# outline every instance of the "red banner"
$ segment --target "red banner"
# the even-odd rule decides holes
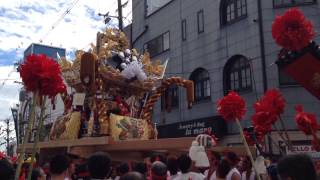
[[[301,56],[295,59],[289,61],[291,62],[280,69],[291,77],[298,83],[319,99],[320,99],[320,58],[315,56],[311,53],[310,52],[306,52]]]

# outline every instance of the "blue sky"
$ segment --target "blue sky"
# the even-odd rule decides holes
[[[106,27],[102,18],[96,14],[110,12],[110,15],[116,15],[117,4],[117,0],[79,0],[73,8],[47,36],[45,36],[52,26],[71,5],[77,1],[73,0],[48,0],[44,1],[34,0],[0,0],[0,121],[5,118],[11,116],[10,107],[18,101],[18,97],[20,86],[13,81],[19,81],[19,73],[13,72],[14,68],[12,64],[22,58],[23,52],[32,42],[39,43],[40,39],[43,39],[43,44],[66,48],[67,50],[67,58],[72,58],[75,50],[80,49],[87,49],[90,43],[95,42],[96,33]],[[131,15],[131,0],[123,11],[123,15],[127,18],[123,21],[125,25],[130,23]],[[115,27],[118,21],[114,18],[107,27]],[[128,0],[122,0],[124,4]],[[0,122],[0,127],[4,124]],[[0,144],[2,141],[0,134]]]

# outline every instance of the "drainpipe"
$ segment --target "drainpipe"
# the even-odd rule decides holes
[[[263,88],[264,92],[266,92],[268,88],[267,80],[266,65],[265,48],[264,34],[263,29],[263,20],[262,9],[261,0],[258,0],[258,4],[257,2],[258,8],[258,15],[259,33],[260,44],[261,62],[262,68],[263,84]]]
[[[262,7],[262,3],[261,5],[262,0],[257,0],[258,16],[259,34],[261,59],[262,70],[263,88],[264,92],[266,92],[268,88],[267,76],[266,69],[266,65],[265,48],[265,44],[263,26],[263,20]],[[273,154],[272,144],[272,140],[270,136],[271,135],[268,135],[268,139],[269,153]]]
[[[130,28],[130,49],[133,49],[133,42],[132,38],[133,34],[133,28],[132,30],[133,23],[131,23]]]

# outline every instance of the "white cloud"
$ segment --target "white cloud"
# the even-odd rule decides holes
[[[12,66],[0,66],[0,129],[5,129],[5,124],[6,123],[2,122],[5,118],[11,118],[12,120],[12,116],[10,108],[16,104],[18,103],[20,85],[14,82],[16,81],[20,82],[20,77],[18,73],[14,71],[14,67]],[[3,136],[4,135],[0,135],[0,143],[4,142]],[[15,131],[11,132],[11,137],[15,137]],[[10,129],[14,129],[12,121],[11,124]],[[3,145],[2,148],[0,146],[0,151],[5,149]]]
[[[106,27],[106,26],[103,22],[103,18],[98,16],[98,13],[103,13],[110,12],[110,15],[117,15],[115,11],[117,8],[117,0],[79,0],[70,13],[66,15],[64,19],[60,21],[50,33],[46,37],[47,32],[51,30],[53,24],[58,20],[66,9],[76,1],[70,0],[67,4],[65,0],[49,0],[45,1],[31,0],[5,0],[0,0],[0,50],[6,50],[4,51],[15,49],[19,46],[25,48],[32,42],[38,42],[45,36],[45,38],[43,42],[48,45],[61,46],[67,49],[81,49],[91,42],[95,42],[96,32]],[[123,12],[124,16],[129,15],[128,19],[131,19],[130,13],[131,9],[131,0]],[[124,19],[125,24],[129,22]],[[115,19],[113,22],[117,22]]]
[[[15,81],[20,81],[20,77],[18,73],[14,71],[14,70],[13,66],[0,66],[0,113],[0,117],[2,118],[6,118],[11,116],[11,114],[10,107],[18,102],[20,86],[19,84],[15,83]]]
[[[41,38],[45,36],[52,26],[66,10],[76,0],[47,0],[43,1],[35,0],[0,0],[0,117],[5,118],[11,116],[10,106],[14,104],[18,101],[20,85],[13,82],[19,79],[19,74],[14,72],[7,76],[13,70],[13,66],[2,66],[12,64],[23,56],[23,51],[28,47],[30,43],[34,42],[38,43]],[[68,52],[84,48],[89,44],[95,41],[97,31],[106,28],[103,18],[98,16],[98,12],[104,14],[108,12],[112,15],[116,16],[117,0],[80,0],[64,18],[45,38],[43,42],[45,44],[66,48]],[[129,0],[129,3],[123,11],[124,16],[130,15],[126,18],[131,20],[131,0]],[[110,24],[117,24],[117,20],[113,19]],[[2,87],[3,79],[11,79],[6,81]],[[128,20],[124,19],[124,23],[128,25]],[[121,0],[124,4],[126,0]]]

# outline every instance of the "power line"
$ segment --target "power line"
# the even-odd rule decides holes
[[[75,2],[74,0],[72,4],[71,2],[71,4],[58,19],[56,22],[55,21],[48,32],[47,30],[47,32],[39,41],[41,44],[45,38],[54,30],[59,23],[63,20],[65,16],[71,12],[71,11],[80,0],[75,0]]]
[[[7,79],[3,79],[5,80],[1,83],[0,87],[0,91],[2,89],[7,81],[8,79],[9,81],[9,78],[13,72],[15,72],[15,68],[13,66],[13,70],[10,71],[7,76],[8,78]]]
[[[12,79],[8,78],[7,78],[5,79],[0,79],[0,81],[9,81],[12,80],[10,81],[19,80],[19,78]]]
[[[128,17],[131,13],[132,15],[132,10],[124,17],[123,17],[126,21],[127,19],[127,21],[129,24],[132,23],[132,19],[129,19]]]
[[[131,10],[130,11],[125,17],[129,22],[129,19],[127,17],[131,14],[132,14],[134,10],[138,7],[138,4],[139,6],[141,2],[145,2],[143,1],[138,1],[135,6],[132,6]],[[131,1],[131,5],[133,5],[132,3]],[[131,22],[133,21],[131,20],[130,20]]]
[[[131,8],[132,9],[128,12],[130,13],[126,13],[128,14],[123,18],[125,19],[129,22],[132,22],[132,20],[129,20],[128,17],[130,15],[134,12],[132,11],[136,9],[136,8],[140,3],[139,1],[135,6]],[[132,7],[132,2],[131,1],[131,5]]]

